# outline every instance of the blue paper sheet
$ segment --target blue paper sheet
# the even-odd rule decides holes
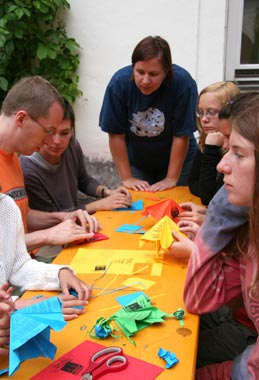
[[[142,229],[142,226],[140,226],[132,224],[123,224],[114,231],[118,232],[122,232],[132,234],[136,233],[139,234],[144,234],[146,231]]]
[[[11,376],[19,367],[22,362],[28,359],[40,356],[48,357],[54,359],[56,351],[56,346],[50,342],[50,328],[59,332],[66,324],[62,312],[62,304],[58,297],[52,297],[46,300],[22,309],[18,310],[11,314],[10,327],[10,340],[9,363],[9,376]]]

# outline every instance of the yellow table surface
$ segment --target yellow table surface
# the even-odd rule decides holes
[[[110,337],[103,340],[97,340],[89,337],[89,332],[99,317],[107,318],[120,309],[121,307],[116,300],[116,297],[140,290],[133,287],[129,289],[102,295],[103,288],[119,288],[128,277],[132,283],[136,279],[149,280],[153,281],[153,285],[143,291],[150,297],[153,304],[161,310],[171,314],[179,308],[184,308],[183,297],[183,288],[186,274],[187,260],[174,257],[166,252],[162,257],[162,276],[151,276],[149,265],[139,264],[138,270],[129,275],[115,274],[107,274],[95,282],[95,287],[101,288],[93,291],[93,297],[86,308],[86,313],[75,320],[68,322],[67,326],[60,332],[51,331],[51,340],[57,347],[56,359],[78,345],[85,340],[90,340],[106,346],[115,345],[120,345],[127,354],[164,368],[165,361],[158,357],[157,352],[160,347],[175,353],[180,362],[172,369],[165,369],[156,379],[165,380],[194,380],[198,333],[199,319],[196,315],[186,313],[184,320],[183,328],[177,319],[165,319],[164,323],[153,325],[137,333],[133,338],[137,346],[132,345],[124,336],[118,339]],[[132,224],[138,222],[143,216],[141,211],[103,211],[96,214],[102,228],[101,232],[110,239],[83,245],[72,246],[63,250],[54,261],[56,263],[69,264],[80,247],[87,250],[86,254],[91,255],[91,250],[106,250],[108,255],[111,249],[130,250],[139,250],[139,239],[143,235],[115,232],[116,228],[123,224],[128,223]],[[199,199],[190,194],[187,187],[178,187],[173,189],[161,192],[153,193],[132,192],[133,200],[143,199],[145,206],[170,198],[179,203],[187,201],[191,201],[200,204]],[[36,359],[32,359],[22,363],[20,368],[10,379],[27,380],[51,363],[50,359],[40,357]],[[142,249],[150,251],[149,264],[156,260],[153,243],[146,243]],[[157,221],[151,216],[139,223],[146,230],[152,227]],[[90,284],[100,275],[99,271],[97,274],[80,274],[80,277]],[[26,292],[24,297],[28,298],[37,294],[48,295],[55,295],[55,292],[41,292]],[[96,262],[100,264],[97,251]],[[145,380],[145,373],[142,378]]]

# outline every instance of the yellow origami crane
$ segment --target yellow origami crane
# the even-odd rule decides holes
[[[161,248],[165,250],[169,248],[174,241],[175,240],[172,234],[173,229],[182,235],[185,236],[182,232],[180,232],[179,228],[175,222],[170,218],[166,215],[157,223],[142,236],[139,241],[140,248],[142,248],[145,242],[150,241],[155,243],[155,251],[158,256],[160,249]]]

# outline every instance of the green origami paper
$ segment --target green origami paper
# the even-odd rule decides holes
[[[98,339],[104,339],[110,335],[114,337],[118,336],[118,332],[112,325],[112,321],[116,322],[119,327],[123,333],[129,340],[132,344],[136,343],[129,337],[135,334],[139,331],[145,328],[150,326],[155,323],[159,323],[164,322],[164,318],[174,317],[180,320],[184,317],[184,313],[181,309],[180,317],[178,317],[179,311],[177,313],[168,314],[160,310],[156,307],[151,305],[150,299],[143,293],[110,317],[106,319],[102,318],[99,318],[96,324],[90,333],[91,336]],[[95,334],[92,334],[93,329],[95,329]]]

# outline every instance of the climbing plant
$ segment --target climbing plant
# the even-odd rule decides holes
[[[78,86],[79,78],[77,72],[79,64],[79,58],[80,46],[74,38],[68,37],[65,27],[65,17],[70,5],[67,0],[0,0],[0,106],[9,88],[21,77],[32,75],[40,75],[49,80],[69,102],[73,102],[82,93]]]

